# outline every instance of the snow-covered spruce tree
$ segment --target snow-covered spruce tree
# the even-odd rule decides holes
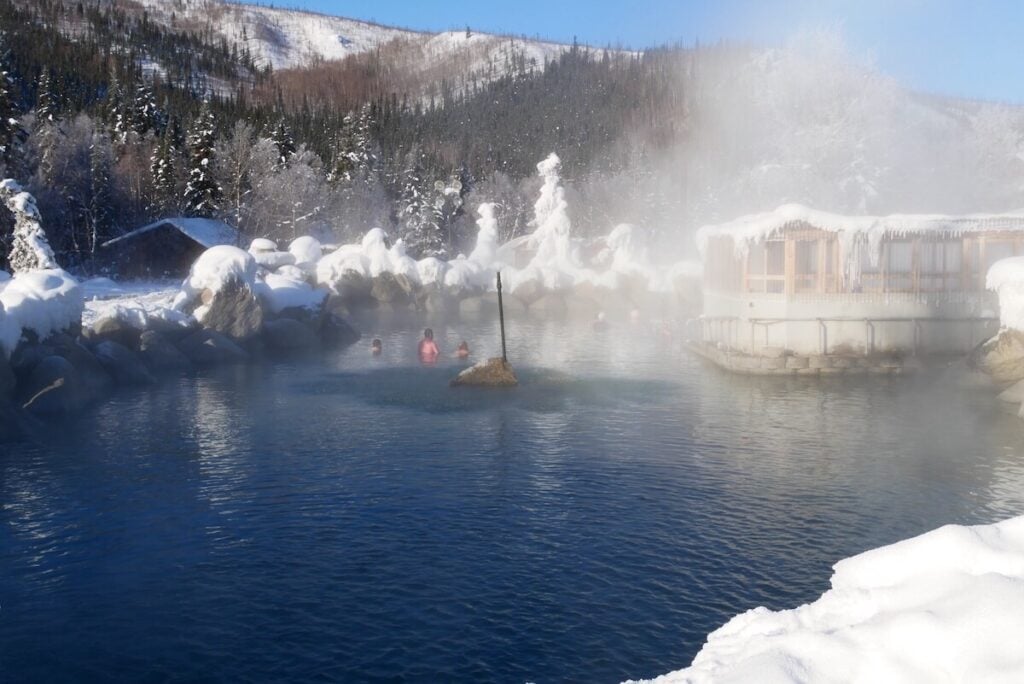
[[[280,118],[276,126],[271,137],[278,151],[277,167],[283,168],[288,166],[296,152],[296,145],[292,134],[283,118]]]
[[[59,268],[41,225],[41,217],[34,198],[30,193],[24,192],[19,184],[11,178],[0,182],[0,198],[14,216],[15,221],[11,251],[8,256],[8,265],[15,274],[38,269],[46,269]]]
[[[136,88],[131,110],[131,128],[140,135],[144,135],[150,131],[156,131],[160,129],[161,114],[157,106],[151,87],[143,79]]]
[[[87,246],[89,254],[95,254],[100,243],[111,237],[112,216],[110,191],[112,156],[109,137],[98,127],[93,135],[90,151],[90,193],[88,207],[88,224],[89,232]]]
[[[13,92],[13,81],[8,70],[9,52],[6,46],[6,37],[0,30],[0,162],[3,166],[2,171],[9,172],[14,156],[17,141],[21,131],[20,125],[15,117],[16,110]]]
[[[444,244],[440,229],[435,220],[435,211],[432,201],[432,186],[427,183],[424,176],[423,156],[418,147],[414,146],[406,156],[402,177],[402,186],[399,204],[399,221],[402,227],[402,238],[407,245],[410,253],[416,258],[444,255]]]
[[[355,118],[350,113],[344,117],[340,128],[332,139],[331,152],[331,163],[327,178],[329,182],[335,185],[351,184],[354,179],[356,164]]]
[[[116,68],[111,67],[109,85],[107,89],[103,109],[104,115],[114,139],[121,143],[125,142],[132,127],[130,103],[126,95],[123,83],[117,73]]]
[[[152,155],[150,168],[153,192],[150,209],[157,214],[164,214],[177,211],[178,203],[177,191],[178,187],[177,163],[179,154],[170,126],[158,141]]]
[[[48,70],[44,70],[40,77],[37,89],[36,126],[39,127],[48,123],[54,123],[58,122],[59,108],[58,96],[54,86],[52,76]]]
[[[187,139],[189,159],[189,174],[184,196],[184,209],[187,214],[200,217],[213,217],[219,209],[222,194],[221,187],[214,174],[214,164],[216,149],[216,133],[214,117],[207,102],[203,107],[193,123]]]

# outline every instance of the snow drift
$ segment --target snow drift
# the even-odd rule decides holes
[[[5,272],[0,279],[0,349],[8,358],[16,347],[24,331],[29,331],[43,339],[54,333],[69,329],[80,323],[84,306],[82,293],[78,283],[71,275],[58,268],[27,271],[15,274],[11,279]]]
[[[1024,331],[1024,257],[1013,257],[998,261],[992,265],[986,275],[986,288],[997,293],[999,299],[1000,319],[1001,327],[1020,331]]]
[[[832,588],[811,604],[776,612],[760,607],[737,616],[711,634],[690,667],[652,680],[661,684],[824,682],[1024,682],[1024,558],[1024,516],[991,525],[969,527],[948,525],[925,534],[840,561],[833,567]]]

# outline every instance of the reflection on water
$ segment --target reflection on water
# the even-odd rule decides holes
[[[811,600],[826,588],[831,564],[845,556],[947,523],[989,522],[1024,510],[1021,422],[1001,412],[990,394],[960,390],[946,377],[798,382],[730,376],[690,358],[676,342],[631,325],[604,332],[516,322],[512,329],[511,358],[524,385],[510,392],[447,387],[462,364],[447,358],[434,368],[419,367],[414,349],[424,323],[365,331],[385,342],[380,358],[361,344],[325,360],[219,371],[144,391],[121,394],[95,412],[1,455],[0,470],[0,665],[14,680],[171,678],[497,681],[617,679],[665,672],[689,661],[708,632],[736,612],[758,605],[780,608]],[[444,354],[465,337],[480,359],[498,353],[495,324],[432,326]]]

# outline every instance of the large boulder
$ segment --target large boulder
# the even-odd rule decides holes
[[[504,387],[514,387],[518,385],[518,381],[510,364],[502,358],[498,357],[483,361],[462,371],[450,382],[451,386]]]
[[[8,360],[4,354],[0,351],[0,401],[6,400],[13,396],[16,384],[16,378],[13,370]]]
[[[528,307],[545,295],[547,291],[538,279],[532,278],[517,285],[511,293],[518,298]]]
[[[353,270],[345,270],[335,287],[337,294],[344,306],[350,310],[371,307],[377,302],[372,295],[373,280]]]
[[[498,306],[496,294],[468,297],[459,302],[459,314],[463,317],[471,317],[496,316],[498,312]]]
[[[995,336],[975,349],[969,359],[969,364],[991,376],[995,382],[1008,385],[1024,379],[1024,332],[1017,331],[1012,329],[1003,329]]]
[[[94,346],[94,351],[97,358],[118,383],[124,385],[146,385],[155,383],[155,379],[141,360],[131,349],[112,340],[105,340]]]
[[[31,415],[10,400],[0,398],[0,445],[20,441],[37,431],[41,426]]]
[[[22,393],[25,409],[37,414],[48,415],[71,413],[84,409],[89,404],[90,396],[74,366],[65,358],[58,356],[48,356],[37,364],[26,382]]]
[[[49,341],[49,345],[54,355],[60,356],[68,360],[77,371],[83,385],[93,401],[102,397],[109,393],[114,388],[114,379],[97,357],[78,341],[68,336],[56,336]]]
[[[539,317],[556,319],[565,317],[568,311],[565,296],[555,293],[548,293],[543,296],[530,305],[529,310],[531,314]]]
[[[207,365],[233,364],[244,363],[249,360],[249,354],[237,344],[227,337],[214,330],[206,329],[201,329],[183,338],[178,344],[180,351],[193,363],[200,366]]]
[[[319,346],[319,338],[308,325],[297,320],[289,318],[282,318],[275,320],[265,321],[263,328],[263,340],[270,349],[280,352],[295,352],[309,350]]]
[[[214,331],[237,341],[249,339],[260,332],[263,322],[263,310],[258,299],[252,289],[245,283],[237,279],[231,279],[217,292],[206,291],[203,296],[204,309],[197,317],[204,328]]]
[[[342,318],[332,313],[327,313],[321,321],[320,338],[324,348],[338,348],[350,346],[360,339],[361,334]]]
[[[383,272],[374,278],[370,294],[377,303],[384,304],[407,304],[410,300],[410,292],[397,278],[397,277],[389,272]]]
[[[432,287],[423,290],[417,298],[417,308],[428,313],[445,315],[451,312],[456,305],[452,298],[438,288]]]
[[[137,348],[139,338],[141,331],[119,317],[104,317],[97,321],[91,326],[83,330],[83,337],[91,344],[108,339],[130,348]]]
[[[146,331],[140,336],[139,345],[139,356],[148,369],[153,373],[169,373],[186,372],[192,368],[192,364],[186,356],[164,335],[156,331]]]

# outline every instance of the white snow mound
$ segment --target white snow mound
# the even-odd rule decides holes
[[[986,275],[986,288],[998,293],[1001,327],[1024,331],[1024,257],[1013,257],[1000,260],[991,266]]]
[[[17,345],[24,330],[32,331],[42,340],[54,333],[64,330],[80,322],[84,306],[82,292],[77,281],[69,274],[61,269],[45,269],[18,273],[13,278],[5,279],[0,290],[0,351],[9,357]]]
[[[662,684],[841,682],[939,683],[966,682],[1010,683],[1024,680],[1024,522],[1023,516],[990,525],[969,527],[949,525],[913,538],[842,560],[835,565],[831,589],[814,602],[791,610],[771,611],[762,607],[740,614],[712,633],[690,667],[650,680]]]
[[[220,291],[228,282],[238,281],[252,288],[255,284],[257,265],[253,255],[237,247],[225,245],[213,247],[203,252],[193,264],[188,277],[183,283],[179,294],[174,301],[174,308],[179,309],[207,289],[215,293]]]

